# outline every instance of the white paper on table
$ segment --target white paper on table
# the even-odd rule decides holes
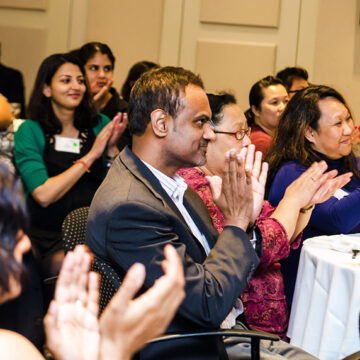
[[[344,235],[342,234],[337,236],[332,239],[331,248],[332,249],[336,250],[341,252],[350,253],[354,250],[360,250],[360,236],[354,235]]]

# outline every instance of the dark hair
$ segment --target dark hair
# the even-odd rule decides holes
[[[287,91],[289,91],[291,87],[294,80],[295,79],[302,79],[306,81],[308,80],[308,73],[305,69],[298,67],[286,67],[286,68],[278,72],[276,75],[277,78],[281,79]]]
[[[100,42],[90,42],[85,44],[77,50],[75,50],[83,66],[98,52],[102,54],[107,55],[112,65],[112,67],[114,70],[115,58],[111,50],[108,45],[105,44]]]
[[[229,104],[236,104],[236,100],[234,96],[232,94],[223,92],[224,93],[216,94],[218,95],[208,93],[207,95],[212,113],[211,121],[211,125],[216,126],[219,124],[223,117],[222,112],[223,107]]]
[[[64,64],[71,63],[79,67],[79,68],[85,79],[85,72],[80,62],[74,54],[64,53],[66,54],[54,54],[46,58],[42,63],[39,68],[32,93],[30,99],[28,109],[28,116],[29,118],[39,122],[44,131],[49,134],[61,133],[62,125],[58,118],[56,117],[52,108],[51,99],[47,97],[43,94],[44,85],[51,85],[52,78],[58,69]],[[83,98],[79,106],[75,109],[74,122],[74,126],[78,129],[84,129],[92,126],[91,120],[94,120],[96,113],[89,92],[87,85],[86,90]]]
[[[203,88],[203,84],[201,78],[190,71],[184,69],[179,67],[164,67],[162,68],[156,68],[142,74],[133,87],[130,97],[129,106],[129,129],[131,134],[140,135],[144,133],[149,122],[151,112],[156,109],[161,109],[175,119],[182,107],[184,98],[180,95],[184,95],[186,86],[190,84]]]
[[[9,291],[9,280],[11,275],[19,282],[23,273],[23,268],[22,264],[19,264],[14,257],[14,250],[17,243],[17,235],[19,230],[27,232],[29,224],[24,202],[22,188],[20,180],[15,178],[5,164],[0,162],[0,292],[5,292]]]
[[[276,134],[274,138],[274,143],[267,156],[267,160],[269,164],[268,188],[270,186],[277,172],[283,164],[289,161],[295,161],[304,166],[310,166],[313,162],[322,160],[324,157],[313,149],[310,142],[306,139],[305,134],[306,130],[310,127],[317,131],[319,124],[319,120],[321,116],[321,112],[318,104],[320,100],[327,98],[334,98],[343,104],[351,114],[350,110],[342,95],[334,89],[327,86],[311,86],[295,94],[288,104],[281,116]],[[351,152],[350,154],[342,158],[342,167],[345,171],[352,171],[356,177],[360,178],[355,155]]]
[[[263,78],[255,83],[252,87],[249,94],[249,103],[250,107],[245,113],[249,126],[253,125],[255,118],[251,108],[253,105],[256,109],[261,110],[261,104],[264,98],[264,92],[263,90],[273,85],[283,85],[283,82],[279,79],[275,77],[270,75]]]
[[[135,82],[144,72],[148,71],[153,68],[157,68],[161,67],[157,64],[153,62],[147,61],[142,61],[134,64],[130,69],[126,79],[121,89],[121,95],[124,100],[128,102],[130,97],[130,93],[133,86]]]

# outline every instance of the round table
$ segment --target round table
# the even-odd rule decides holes
[[[352,260],[352,254],[333,250],[334,244],[339,242],[339,237],[345,237],[345,235],[336,235],[334,236],[322,236],[309,239],[304,242],[301,254],[288,332],[292,344],[300,347],[323,360],[338,360],[352,353],[360,350],[359,320],[360,308],[360,254]],[[360,234],[355,234],[358,238],[360,246]]]

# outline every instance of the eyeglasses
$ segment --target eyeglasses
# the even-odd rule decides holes
[[[245,136],[246,134],[249,138],[251,131],[251,127],[246,128],[248,129],[241,129],[235,132],[231,132],[221,131],[213,130],[213,132],[217,134],[217,133],[224,134],[234,135],[237,140],[242,140]]]

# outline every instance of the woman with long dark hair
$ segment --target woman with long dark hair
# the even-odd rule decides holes
[[[22,179],[27,197],[27,204],[31,220],[30,236],[34,250],[42,262],[46,276],[57,273],[63,257],[63,246],[61,238],[61,224],[67,214],[75,208],[89,205],[106,172],[106,157],[112,159],[117,153],[116,142],[123,129],[119,116],[110,121],[105,115],[96,115],[85,79],[85,73],[77,58],[69,54],[55,54],[46,58],[39,68],[29,105],[29,119],[22,124],[15,135],[15,162]]]
[[[329,170],[336,170],[341,174],[349,172],[353,173],[352,180],[324,203],[316,205],[308,224],[304,231],[303,239],[320,235],[344,234],[360,232],[360,185],[359,162],[352,152],[352,138],[354,134],[354,123],[349,107],[341,94],[334,89],[327,86],[311,86],[294,95],[287,106],[280,120],[273,147],[268,155],[268,159],[270,168],[268,185],[269,191],[269,201],[275,207],[281,199],[287,186],[304,172],[315,161],[326,161]],[[282,270],[285,282],[285,292],[290,306],[294,289],[301,247],[299,249],[290,251],[290,256],[282,261]]]

